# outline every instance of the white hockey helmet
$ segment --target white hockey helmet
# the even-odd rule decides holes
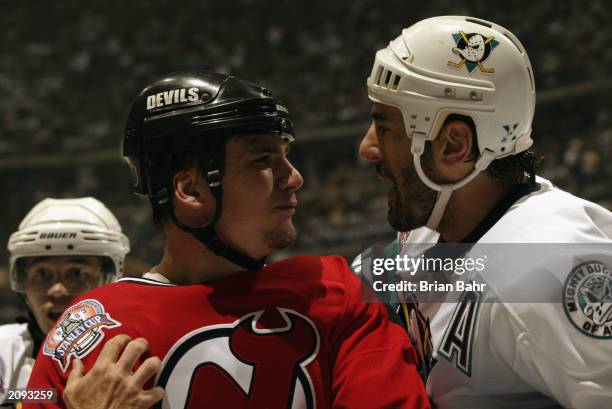
[[[61,256],[103,256],[104,282],[109,282],[123,275],[124,259],[130,248],[128,238],[123,234],[120,224],[108,208],[100,201],[91,197],[70,199],[45,199],[32,208],[19,225],[19,229],[10,236],[8,246],[10,254],[10,276],[12,290],[24,292],[24,278],[20,266],[20,261],[30,257]]]
[[[367,84],[369,97],[372,101],[396,107],[402,112],[407,135],[412,138],[412,150],[416,170],[423,183],[440,193],[427,225],[434,230],[439,224],[452,191],[465,185],[494,160],[527,150],[533,142],[530,136],[535,104],[535,88],[531,65],[525,50],[517,38],[505,28],[485,20],[459,16],[443,16],[423,20],[406,29],[384,49],[378,51]],[[425,148],[425,141],[433,141],[437,136],[445,120],[451,113],[470,117],[474,122],[480,154],[473,172],[455,184],[441,185],[434,183],[422,171],[420,158]]]

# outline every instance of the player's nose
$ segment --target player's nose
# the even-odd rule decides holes
[[[48,289],[47,294],[49,298],[58,299],[66,298],[70,296],[70,292],[62,282],[59,281],[55,283]]]
[[[375,129],[374,122],[372,122],[369,127],[360,144],[359,149],[359,155],[366,160],[378,162],[378,161],[382,160],[382,153],[379,147]]]
[[[286,158],[284,159],[285,165],[278,179],[278,187],[282,190],[286,190],[297,191],[302,187],[303,183],[303,178],[301,174],[293,164]]]

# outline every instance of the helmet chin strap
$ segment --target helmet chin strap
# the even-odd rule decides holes
[[[487,150],[484,151],[476,162],[474,170],[463,179],[453,184],[438,184],[432,181],[424,172],[422,168],[420,158],[425,150],[425,144],[426,138],[425,134],[415,132],[412,136],[412,142],[411,151],[413,155],[415,169],[419,177],[424,184],[433,190],[438,191],[438,195],[432,211],[425,226],[435,231],[436,230],[445,212],[448,203],[453,191],[458,189],[464,186],[474,179],[481,171],[487,168],[494,158],[494,152]]]
[[[221,216],[223,206],[222,201],[221,172],[218,170],[207,172],[207,177],[211,191],[216,202],[215,213],[211,221],[204,226],[198,227],[189,226],[181,222],[177,217],[172,208],[167,188],[162,189],[157,196],[159,205],[165,208],[166,212],[170,217],[177,227],[186,232],[191,234],[199,241],[215,254],[226,259],[235,264],[248,270],[257,270],[264,266],[266,258],[256,259],[224,243],[218,236],[214,228]]]
[[[256,259],[222,242],[214,229],[214,224],[210,223],[201,227],[194,227],[186,225],[179,220],[172,210],[169,214],[174,223],[181,229],[186,232],[191,234],[199,241],[215,254],[226,259],[235,264],[248,270],[257,270],[264,266],[265,262],[265,257],[261,259]]]

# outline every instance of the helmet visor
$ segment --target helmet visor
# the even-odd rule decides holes
[[[114,265],[108,257],[96,256],[61,256],[25,257],[17,260],[11,279],[11,285],[13,290],[24,293],[38,294],[47,293],[53,286],[62,285],[68,293],[76,295],[104,284],[108,278],[114,276]]]

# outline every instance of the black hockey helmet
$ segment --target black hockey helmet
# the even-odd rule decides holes
[[[245,268],[254,269],[263,265],[263,260],[255,260],[222,243],[213,230],[222,213],[222,178],[224,171],[225,143],[230,136],[269,133],[277,133],[289,142],[293,141],[294,133],[288,110],[275,98],[269,90],[229,75],[200,71],[188,71],[169,74],[151,83],[136,98],[131,107],[124,135],[123,154],[132,169],[134,192],[148,197],[155,209],[168,215],[180,228],[191,233],[214,252]],[[172,166],[173,154],[186,151],[197,152],[202,169],[216,201],[215,215],[209,224],[203,227],[187,227],[177,219],[172,208],[171,199],[173,170]]]

